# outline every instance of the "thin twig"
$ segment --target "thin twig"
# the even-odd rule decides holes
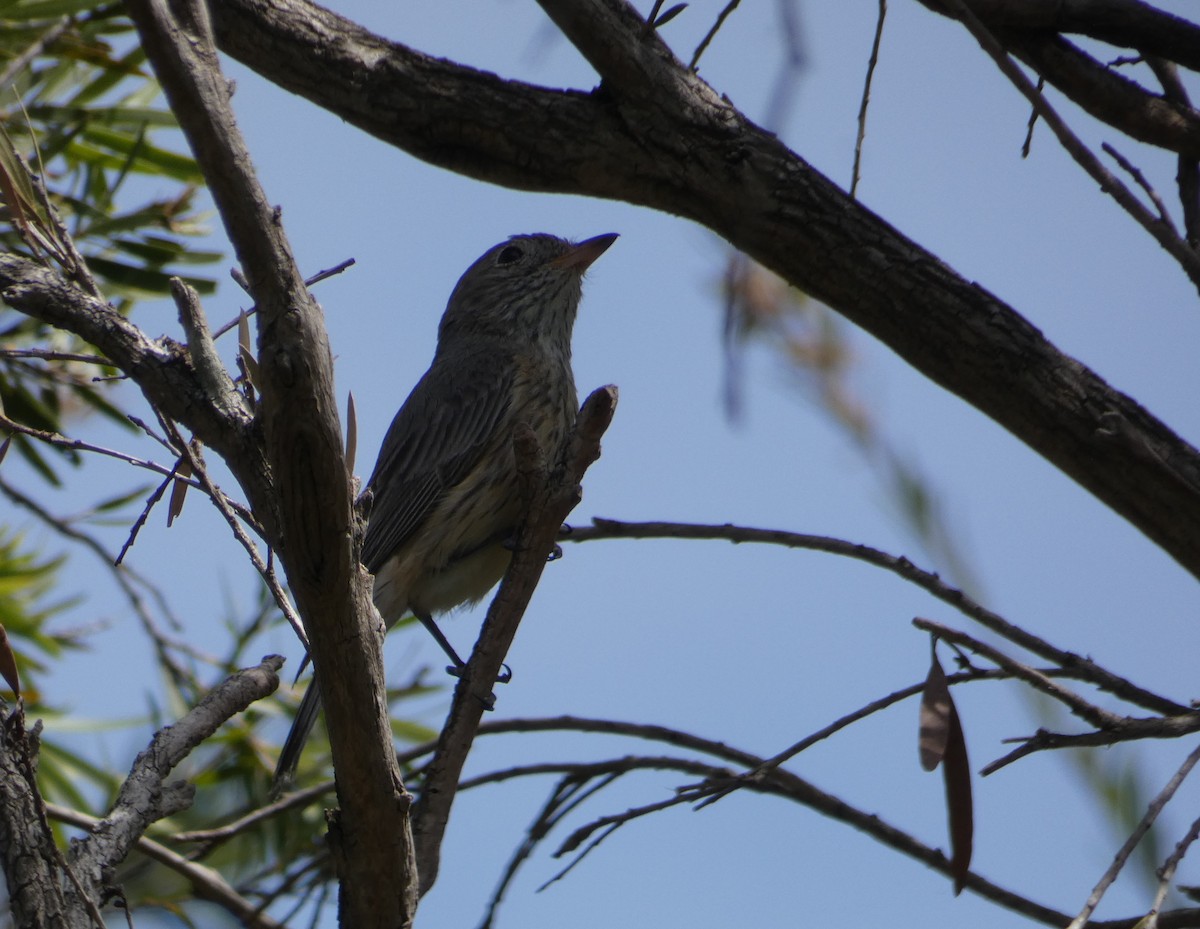
[[[0,357],[11,358],[34,358],[42,360],[55,361],[78,362],[110,367],[114,367],[113,363],[104,357],[97,355],[39,349],[18,349],[0,348]]]
[[[248,536],[224,492],[211,480],[201,455],[193,449],[190,443],[185,442],[174,425],[168,420],[160,416],[160,425],[183,452],[201,486],[225,519],[236,539],[247,553],[252,564],[266,583],[282,612],[306,650],[309,644],[303,623],[278,578],[272,566],[264,561],[254,541]]]
[[[1038,120],[1039,111],[1034,106],[1030,111],[1025,138],[1022,144],[1021,151],[1021,157],[1026,160],[1030,155],[1034,131]],[[1039,94],[1043,93],[1045,85],[1045,76],[1039,75],[1036,87]]]
[[[713,25],[696,48],[689,63],[689,68],[694,71],[698,66],[700,59],[719,31],[728,17],[740,4],[740,0],[729,0],[716,19]]]
[[[1124,169],[1143,190],[1157,209],[1160,221],[1169,227],[1174,234],[1178,236],[1178,232],[1161,198],[1140,170],[1114,147],[1111,143],[1104,142],[1101,147],[1108,154]]]
[[[724,540],[735,544],[746,543],[770,544],[829,553],[862,561],[894,573],[921,588],[997,634],[1125,701],[1167,716],[1191,714],[1192,709],[1144,689],[1096,664],[1092,660],[1058,648],[978,604],[959,589],[943,582],[937,574],[920,569],[906,558],[892,555],[872,547],[830,537],[745,526],[662,522],[631,522],[595,517],[592,526],[572,527],[560,537],[560,541],[577,543],[605,539],[638,539],[667,538],[697,540]]]
[[[966,27],[984,50],[997,64],[1001,70],[1036,109],[1067,151],[1096,182],[1178,262],[1193,284],[1200,288],[1200,256],[1166,224],[1150,213],[1136,196],[1112,173],[1100,161],[1072,131],[1046,99],[1013,61],[988,28],[963,0],[945,0],[945,4]]]
[[[860,177],[862,150],[866,132],[867,117],[873,76],[877,65],[887,11],[887,0],[878,0],[879,9],[877,18],[876,27],[862,94],[858,116],[858,125],[849,195],[852,199],[856,198],[856,192]]]
[[[912,622],[913,626],[982,656],[1038,690],[1061,702],[1073,713],[1097,728],[1117,728],[1125,721],[1123,717],[1098,707],[1034,669],[1013,659],[991,646],[977,639],[943,624],[915,617]]]
[[[523,864],[552,829],[583,802],[619,777],[617,773],[606,772],[597,779],[586,773],[569,773],[557,782],[546,801],[526,830],[526,836],[513,852],[489,900],[486,912],[479,929],[491,929],[505,893]],[[468,784],[465,780],[459,787],[460,791],[468,788]],[[595,784],[588,784],[593,780],[598,780]]]
[[[181,462],[177,461],[172,473],[163,479],[147,498],[142,510],[131,526],[126,539],[113,563],[118,566],[122,565],[126,556],[131,549],[154,507],[165,493],[167,487],[171,485],[177,476],[175,472]]]
[[[1145,739],[1178,739],[1200,731],[1200,712],[1184,716],[1142,719],[1136,718],[1123,718],[1115,726],[1096,731],[1074,734],[1066,734],[1040,729],[1032,736],[1008,739],[1004,742],[1021,742],[1020,747],[983,767],[980,772],[982,776],[988,776],[1024,757],[1041,751],[1110,746],[1123,742]]]
[[[1182,210],[1184,231],[1188,242],[1195,248],[1200,248],[1200,160],[1193,155],[1180,153],[1178,157],[1176,181]],[[1170,102],[1191,109],[1192,105],[1186,86],[1180,77],[1177,65],[1173,62],[1150,54],[1145,59],[1162,86],[1164,98]]]
[[[310,287],[327,279],[341,273],[356,263],[356,259],[349,258],[331,267],[318,272],[304,282],[306,287]],[[240,319],[240,315],[218,328],[212,335],[213,340],[218,338],[236,327]],[[253,306],[242,312],[247,318],[257,312],[257,306]],[[241,280],[245,280],[243,275]]]
[[[1117,877],[1134,849],[1153,824],[1161,811],[1174,795],[1200,758],[1200,746],[1196,746],[1177,771],[1150,804],[1146,813],[1118,852],[1110,866],[1096,885],[1084,906],[1066,929],[1083,929],[1108,888]]]
[[[1144,929],[1157,929],[1161,910],[1172,881],[1180,863],[1190,847],[1200,836],[1200,818],[1194,820],[1185,836],[1177,843],[1175,848],[1157,872],[1159,881],[1154,900],[1145,921]]]
[[[54,447],[83,452],[90,452],[112,458],[164,476],[173,476],[174,470],[151,460],[139,458],[120,451],[97,445],[77,439],[72,439],[52,431],[37,429],[15,421],[0,412],[0,429],[32,438]]]

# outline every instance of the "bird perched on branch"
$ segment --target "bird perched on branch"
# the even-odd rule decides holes
[[[433,615],[477,602],[500,580],[511,559],[510,545],[522,514],[513,438],[518,423],[528,424],[551,462],[558,458],[576,420],[577,397],[571,365],[571,335],[580,299],[583,273],[618,237],[611,233],[576,243],[545,234],[514,236],[490,249],[463,274],[453,291],[441,321],[434,360],[393,419],[367,487],[373,499],[362,551],[362,562],[374,576],[373,602],[389,628],[410,610],[433,635],[458,670],[464,663],[433,620]],[[275,770],[275,792],[290,783],[321,704],[315,676],[303,699]]]

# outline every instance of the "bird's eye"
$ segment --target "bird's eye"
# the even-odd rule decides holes
[[[523,250],[519,247],[515,245],[509,245],[502,249],[497,258],[497,265],[503,266],[518,262],[523,256]]]

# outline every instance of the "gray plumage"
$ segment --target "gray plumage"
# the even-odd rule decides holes
[[[512,440],[515,427],[522,421],[531,427],[550,460],[556,460],[575,422],[577,398],[571,367],[571,335],[580,298],[583,272],[617,237],[601,235],[578,244],[544,234],[513,237],[487,251],[460,277],[441,320],[435,359],[393,419],[367,487],[373,498],[361,561],[375,577],[374,602],[388,628],[411,610],[430,630],[456,665],[462,663],[432,621],[432,616],[479,600],[498,582],[512,557],[506,544],[513,537],[521,513]],[[274,774],[276,794],[292,780],[301,751],[321,706],[315,678],[304,697]]]

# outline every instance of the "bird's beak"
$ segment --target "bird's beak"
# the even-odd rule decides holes
[[[618,234],[612,233],[593,237],[575,245],[564,254],[547,262],[548,266],[560,269],[572,269],[582,274],[597,258],[607,250],[618,237]]]

